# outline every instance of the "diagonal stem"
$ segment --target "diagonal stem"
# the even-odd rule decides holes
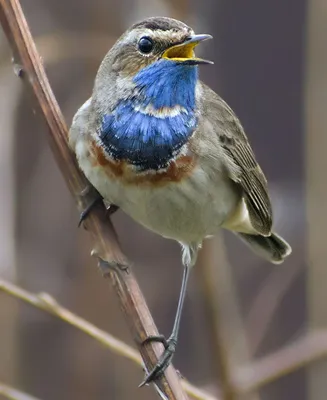
[[[3,398],[11,400],[38,400],[37,398],[30,395],[6,384],[0,383],[0,395],[4,397]]]
[[[78,329],[97,341],[117,355],[127,358],[138,366],[142,366],[142,360],[139,354],[136,350],[117,338],[113,336],[109,333],[100,329],[91,323],[68,310],[60,304],[51,296],[47,293],[32,293],[14,284],[0,278],[0,291],[1,291],[45,312]],[[185,391],[193,398],[199,400],[219,400],[218,398],[213,396],[199,388],[193,385],[184,379],[182,379],[181,384]]]
[[[75,158],[68,146],[67,139],[68,133],[63,117],[52,91],[44,70],[43,66],[20,5],[19,0],[0,0],[0,21],[14,53],[14,59],[20,63],[15,65],[15,69],[18,76],[23,78],[29,85],[40,107],[41,112],[49,128],[49,141],[59,167],[76,202],[80,212],[89,204],[95,200],[96,192],[91,190],[86,197],[81,195],[89,184],[78,168]],[[140,346],[147,336],[159,334],[157,330],[137,282],[129,268],[128,271],[119,273],[114,271],[110,272],[109,276],[117,294],[135,342],[148,369],[155,365],[161,352],[162,345]],[[115,231],[110,221],[105,219],[105,206],[97,206],[91,213],[85,225],[92,236],[95,244],[97,255],[106,261],[120,265],[130,265],[120,248]],[[169,399],[186,400],[187,396],[181,387],[179,379],[173,367],[166,369],[165,375],[157,382],[162,393]]]

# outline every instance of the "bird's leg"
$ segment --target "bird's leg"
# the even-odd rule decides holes
[[[165,349],[158,362],[152,370],[148,373],[143,381],[139,386],[139,388],[150,382],[158,378],[165,370],[170,364],[176,349],[181,317],[187,286],[190,271],[190,267],[184,264],[184,269],[182,282],[178,305],[174,323],[172,332],[169,338],[167,339],[162,335],[154,336],[150,336],[146,338],[142,344],[145,344],[151,342],[161,342],[164,346]]]

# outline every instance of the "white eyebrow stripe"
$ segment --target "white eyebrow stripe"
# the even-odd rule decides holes
[[[179,105],[176,105],[172,107],[162,107],[158,109],[154,108],[153,104],[149,104],[145,107],[138,105],[133,106],[134,110],[143,114],[153,116],[157,118],[166,119],[164,118],[170,117],[174,117],[179,115],[182,113],[188,114],[188,111],[183,107]]]
[[[195,34],[193,30],[188,30],[187,28],[183,28],[183,29],[177,31],[173,29],[171,30],[152,30],[147,28],[145,29],[138,29],[137,32],[137,36],[141,37],[144,36],[148,36],[154,39],[154,40],[159,39],[166,40],[170,40],[174,41],[175,40],[180,41],[181,38],[185,37],[186,34],[191,35]]]

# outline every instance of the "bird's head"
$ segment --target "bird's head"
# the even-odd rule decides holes
[[[192,29],[185,24],[174,19],[163,17],[153,17],[137,23],[130,28],[117,42],[114,49],[116,54],[113,60],[112,67],[124,75],[135,75],[142,69],[154,64],[168,61],[173,65],[195,65],[212,62],[195,57],[194,48],[202,41],[212,37],[206,34],[196,35]]]
[[[185,85],[191,85],[194,92],[197,75],[197,64],[212,64],[212,62],[196,57],[194,49],[199,43],[212,37],[206,34],[197,34],[187,25],[177,20],[165,17],[152,17],[135,24],[122,35],[108,53],[102,63],[97,76],[96,87],[103,89],[106,80],[111,87],[111,92],[117,92],[118,97],[135,96],[134,88],[143,90],[148,88],[148,95],[152,97],[161,94],[163,87],[171,89],[176,86],[176,82]]]
[[[180,21],[163,17],[154,17],[137,23],[127,30],[106,55],[100,67],[96,79],[92,99],[95,121],[98,138],[106,153],[116,160],[126,160],[144,170],[164,168],[181,149],[196,129],[198,122],[196,90],[199,64],[212,63],[195,56],[194,49],[201,41],[211,38],[211,35],[196,35],[192,29]]]

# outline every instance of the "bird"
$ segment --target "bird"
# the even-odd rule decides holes
[[[222,98],[199,79],[199,66],[214,63],[195,56],[195,46],[212,37],[208,34],[196,34],[192,28],[180,21],[166,17],[151,17],[134,24],[121,36],[105,56],[98,70],[91,96],[75,114],[69,133],[69,143],[76,156],[80,168],[86,177],[99,193],[100,198],[112,205],[113,209],[120,209],[146,228],[162,236],[179,242],[182,249],[183,277],[176,314],[171,335],[167,339],[161,335],[148,337],[143,344],[153,341],[163,342],[164,350],[158,362],[151,371],[147,371],[143,385],[155,380],[161,375],[170,363],[176,350],[181,317],[189,275],[196,262],[198,253],[204,240],[215,235],[222,229],[232,231],[256,253],[271,263],[280,265],[291,252],[291,247],[284,239],[272,230],[273,216],[266,178],[256,159],[243,127],[233,111]],[[81,219],[87,218],[90,209],[86,209]]]

